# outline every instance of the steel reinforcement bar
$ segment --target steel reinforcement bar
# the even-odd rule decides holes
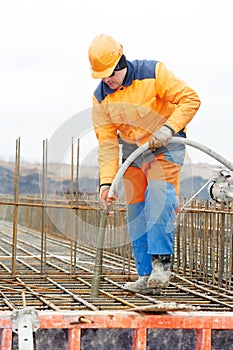
[[[233,309],[233,292],[225,288],[211,285],[200,279],[198,275],[173,272],[171,281],[168,287],[151,295],[145,295],[138,293],[131,293],[123,289],[124,282],[138,278],[132,260],[130,262],[130,274],[124,266],[124,258],[119,255],[104,251],[103,260],[103,273],[100,280],[100,294],[98,298],[93,298],[90,293],[93,270],[93,262],[95,255],[95,249],[78,246],[77,251],[77,259],[75,268],[76,274],[70,274],[70,248],[67,242],[47,237],[47,250],[45,274],[41,274],[40,234],[22,228],[18,229],[17,252],[17,275],[12,277],[11,264],[12,236],[10,224],[2,224],[0,230],[1,234],[0,241],[1,262],[0,267],[0,286],[2,299],[0,303],[0,310],[16,310],[27,306],[40,310],[46,310],[50,309],[55,311],[84,310],[91,311],[108,310],[125,310],[131,308],[148,307],[148,305],[156,306],[162,303],[173,303],[185,305],[188,310],[195,308],[202,311],[219,312],[226,311],[230,313]],[[30,242],[27,241],[30,234]]]

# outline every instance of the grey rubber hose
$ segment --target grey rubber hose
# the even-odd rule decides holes
[[[231,171],[233,171],[233,163],[232,163],[217,153],[206,146],[192,140],[180,137],[173,137],[169,143],[176,143],[181,144],[188,145],[197,149],[205,153],[218,161]],[[134,160],[145,151],[149,148],[149,141],[138,148],[133,152],[131,154],[124,162],[119,169],[113,181],[109,191],[108,196],[109,198],[113,197],[116,190],[118,184],[123,177],[124,174],[127,169]]]

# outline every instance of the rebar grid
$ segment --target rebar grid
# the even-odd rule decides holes
[[[47,190],[47,143],[43,142],[42,193],[39,197],[19,196],[20,158],[20,143],[17,139],[14,184],[14,196],[0,197],[1,212],[0,219],[5,220],[0,223],[0,271],[2,304],[0,310],[12,310],[30,305],[38,309],[69,310],[85,309],[94,310],[113,310],[144,306],[150,303],[177,301],[209,311],[230,311],[233,307],[232,276],[232,232],[233,211],[229,206],[218,206],[208,202],[194,201],[179,212],[175,235],[175,252],[172,265],[173,273],[171,282],[168,287],[152,296],[131,293],[122,289],[125,281],[137,279],[127,229],[124,204],[116,203],[113,212],[113,216],[109,217],[106,230],[102,273],[100,283],[100,294],[98,298],[92,298],[90,294],[100,217],[99,205],[96,198],[84,201],[78,190],[78,160],[77,158],[76,185],[75,191],[73,152],[72,150],[71,175],[72,183],[69,197],[61,196],[54,198]]]

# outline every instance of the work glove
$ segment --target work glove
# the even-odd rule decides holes
[[[160,129],[155,132],[149,142],[149,148],[153,151],[154,151],[158,148],[167,146],[168,143],[174,134],[174,130],[168,126],[167,125],[163,125]]]
[[[113,202],[117,197],[116,193],[114,196],[115,197],[108,198],[108,195],[110,188],[111,185],[109,184],[104,184],[100,186],[99,196],[101,203],[102,206],[104,210],[109,211],[112,207]]]

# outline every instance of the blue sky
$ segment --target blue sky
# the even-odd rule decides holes
[[[96,1],[82,0],[43,0],[39,1],[29,0],[0,1],[0,94],[1,98],[0,109],[1,121],[0,160],[14,160],[16,138],[21,137],[21,161],[41,162],[43,139],[50,139],[72,116],[83,111],[90,111],[92,93],[98,81],[91,79],[87,54],[88,46],[95,35],[104,32],[113,36],[123,44],[127,59],[154,59],[163,61],[178,76],[189,83],[200,95],[202,102],[201,108],[189,126],[188,137],[210,147],[232,162],[232,147],[233,113],[232,109],[233,55],[231,47],[233,27],[232,21],[233,5],[232,0],[177,0],[149,1],[133,0],[112,2],[103,0]],[[86,135],[81,141],[84,159],[96,146],[92,132],[88,129]],[[191,159],[195,162],[207,162],[211,159],[198,151],[188,150]],[[85,112],[85,119],[90,114]]]

